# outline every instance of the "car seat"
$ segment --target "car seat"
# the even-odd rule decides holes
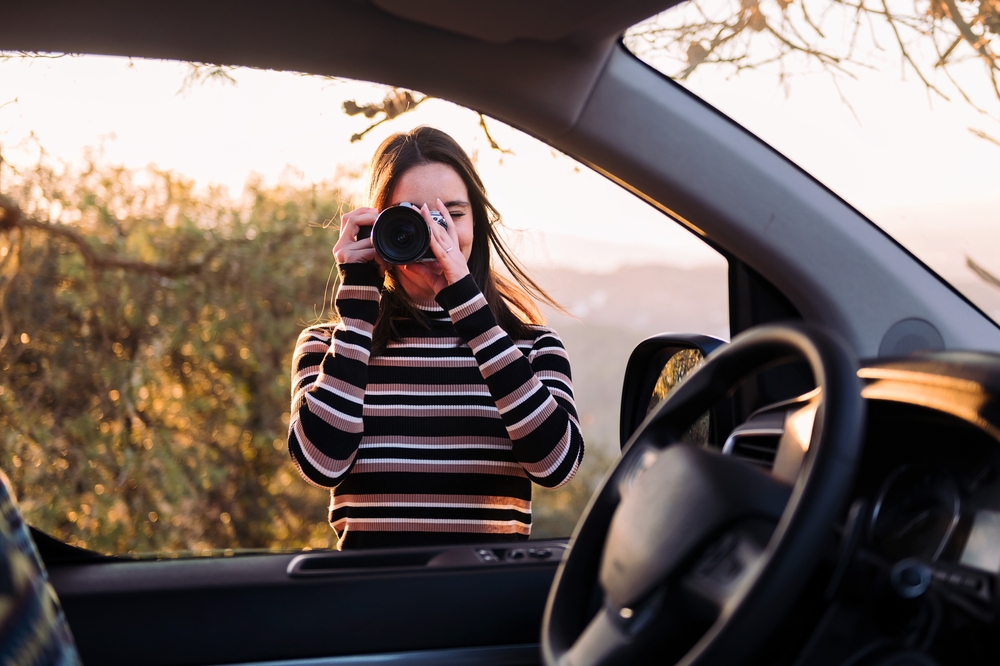
[[[8,477],[0,470],[0,663],[4,666],[75,666],[81,663],[66,619],[54,590],[49,583],[44,565],[20,513]]]

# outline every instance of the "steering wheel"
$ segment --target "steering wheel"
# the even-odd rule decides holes
[[[764,326],[749,330],[716,352],[644,421],[588,506],[572,538],[569,555],[559,568],[547,603],[542,630],[542,651],[547,666],[611,666],[646,662],[693,665],[742,663],[770,637],[800,592],[827,544],[848,494],[861,449],[864,415],[855,355],[843,341],[815,325],[796,323]],[[684,432],[706,411],[748,377],[775,364],[798,359],[808,362],[820,395],[809,446],[794,485],[786,484],[750,463],[680,442]]]

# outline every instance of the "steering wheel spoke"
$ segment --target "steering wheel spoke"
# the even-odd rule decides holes
[[[684,590],[674,583],[661,586],[633,608],[615,606],[611,600],[606,598],[602,606],[559,662],[559,666],[594,666],[610,664],[636,664],[647,663],[642,657],[654,648],[658,658],[652,663],[663,663],[659,660],[665,655],[682,656],[712,623],[702,615],[690,612]]]
[[[692,446],[678,444],[665,449],[649,467],[628,486],[620,486],[621,500],[608,528],[600,570],[600,582],[606,595],[617,607],[630,608],[649,596],[652,590],[683,569],[714,536],[734,522],[756,517],[777,522],[787,503],[791,487],[760,470],[735,459]],[[750,553],[745,547],[738,554]]]
[[[633,649],[634,637],[628,630],[628,626],[619,613],[604,605],[591,620],[572,646],[562,657],[559,666],[597,666],[610,663],[623,663]]]
[[[714,622],[729,611],[755,579],[766,560],[765,550],[776,525],[774,521],[756,518],[746,520],[727,530],[706,548],[692,566],[689,572],[681,578],[680,586],[685,592],[691,611]]]

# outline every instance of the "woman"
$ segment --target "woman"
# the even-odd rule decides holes
[[[289,450],[304,479],[333,490],[329,521],[339,536],[338,548],[527,540],[531,521],[531,481],[552,488],[569,481],[585,452],[573,398],[568,357],[556,333],[545,327],[529,293],[552,302],[517,265],[495,232],[500,216],[486,198],[484,187],[470,159],[449,135],[426,126],[387,138],[373,157],[369,195],[373,208],[359,208],[342,216],[340,236],[333,250],[343,280],[336,299],[340,322],[307,328],[299,338],[294,356]],[[386,267],[367,238],[356,239],[360,227],[373,224],[380,210],[406,201],[417,205],[429,228],[435,262]],[[518,283],[503,278],[490,266],[493,251]],[[439,210],[448,224],[446,229],[432,221],[430,210]]]

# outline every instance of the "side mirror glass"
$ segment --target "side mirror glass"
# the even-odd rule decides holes
[[[626,368],[622,397],[620,424],[621,447],[625,445],[638,426],[653,409],[657,407],[684,378],[696,370],[707,356],[726,343],[722,339],[696,334],[662,334],[643,341],[633,351]],[[692,434],[700,440],[709,441],[709,419],[704,417],[692,429]]]
[[[685,377],[696,369],[703,363],[705,356],[700,349],[683,349],[672,354],[667,360],[659,374],[653,387],[643,418],[655,409],[681,382]]]

